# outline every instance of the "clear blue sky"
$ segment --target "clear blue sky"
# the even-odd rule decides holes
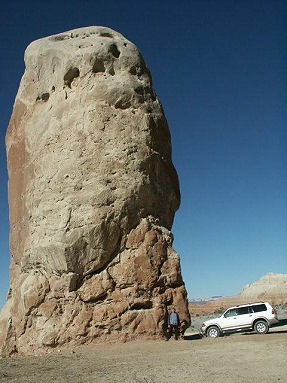
[[[0,308],[3,304],[8,287],[9,272],[7,178],[4,138],[15,97],[24,68],[23,57],[25,48],[33,40],[80,27],[94,25],[107,26],[121,33],[140,49],[151,71],[155,89],[163,105],[172,135],[173,159],[180,181],[182,200],[180,209],[176,214],[173,228],[175,249],[181,256],[182,271],[189,298],[217,295],[232,295],[238,293],[245,284],[253,282],[268,272],[287,273],[287,59],[287,2],[283,0],[243,0],[135,1],[101,0],[39,1],[0,1],[0,41],[1,45],[0,92],[1,109],[0,128],[1,179],[0,256]]]

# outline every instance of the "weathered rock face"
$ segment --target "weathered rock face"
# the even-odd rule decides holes
[[[172,235],[170,231],[175,212],[179,205],[179,189],[177,175],[171,161],[171,147],[169,130],[160,104],[152,88],[150,73],[136,47],[117,32],[103,27],[90,27],[71,31],[39,40],[30,44],[25,53],[26,70],[20,84],[6,138],[9,177],[10,235],[11,264],[10,271],[10,290],[7,303],[0,316],[0,341],[3,356],[18,352],[26,353],[41,349],[100,341],[155,337],[162,337],[168,306],[173,304],[179,312],[185,328],[190,322],[185,289],[181,276],[179,258],[172,248]]]
[[[246,285],[241,292],[237,297],[238,299],[245,300],[252,300],[269,301],[274,304],[286,304],[287,300],[287,274],[283,274],[267,273],[267,274],[254,283]]]

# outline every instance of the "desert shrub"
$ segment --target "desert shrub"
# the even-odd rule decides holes
[[[224,307],[223,307],[216,309],[214,312],[214,314],[220,315],[223,314],[224,310],[225,311]]]

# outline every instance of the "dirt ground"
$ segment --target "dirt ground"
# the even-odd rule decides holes
[[[188,332],[184,340],[133,342],[110,345],[87,346],[75,349],[71,352],[64,351],[42,356],[17,357],[5,359],[0,359],[0,383],[10,382],[25,383],[60,383],[64,382],[87,383],[184,383],[188,382],[205,383],[223,383],[232,381],[238,383],[262,383],[287,382],[287,318],[280,322],[280,326],[270,330],[267,335],[258,335],[254,333],[232,335],[214,339],[206,338],[201,339],[194,330]]]

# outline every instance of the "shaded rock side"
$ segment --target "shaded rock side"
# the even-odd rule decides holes
[[[18,352],[23,353],[94,342],[126,340],[138,338],[163,337],[168,306],[174,305],[180,313],[183,330],[190,322],[185,289],[181,274],[179,257],[172,248],[173,237],[170,231],[175,213],[180,201],[178,178],[171,160],[171,145],[169,129],[160,103],[152,87],[151,75],[140,53],[134,45],[117,32],[103,27],[87,27],[38,40],[29,45],[25,53],[26,68],[17,94],[6,138],[9,180],[10,238],[11,263],[10,268],[10,289],[7,302],[0,316],[0,342],[3,356]]]

